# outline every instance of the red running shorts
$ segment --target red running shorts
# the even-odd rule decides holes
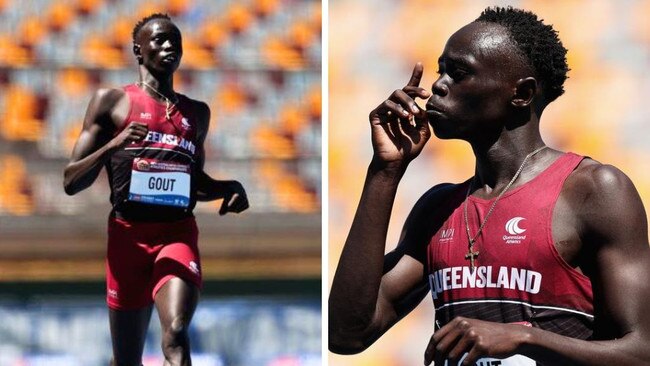
[[[108,244],[106,265],[107,279],[107,301],[109,308],[117,310],[135,310],[152,304],[156,293],[171,278],[178,277],[195,284],[200,290],[202,283],[198,245],[198,229],[193,216],[179,221],[154,223],[146,222],[130,222],[116,218],[110,218],[108,228]]]

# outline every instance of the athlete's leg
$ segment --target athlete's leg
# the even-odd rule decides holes
[[[135,310],[121,310],[109,309],[109,316],[110,326],[113,348],[113,358],[110,364],[112,366],[140,366],[142,361],[142,355],[147,331],[152,310],[152,306],[148,306],[143,308]]]
[[[155,303],[160,319],[162,331],[162,347],[165,358],[164,366],[191,366],[188,328],[199,298],[199,289],[192,283],[177,277],[174,277],[166,282],[155,295]]]

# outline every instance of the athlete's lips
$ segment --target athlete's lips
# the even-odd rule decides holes
[[[160,58],[164,61],[169,62],[176,62],[179,58],[178,54],[176,53],[171,53],[169,54],[164,55]]]
[[[428,102],[426,105],[426,111],[428,115],[438,115],[445,114],[445,110],[442,108],[433,104],[433,103]]]

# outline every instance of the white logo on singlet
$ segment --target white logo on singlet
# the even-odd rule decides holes
[[[184,129],[187,130],[191,128],[191,126],[186,118],[183,117],[181,120],[181,124]]]
[[[511,219],[506,223],[505,228],[508,233],[512,235],[517,235],[521,234],[527,230],[519,227],[519,222],[523,220],[526,220],[522,217],[515,217]]]
[[[521,244],[522,241],[526,239],[526,235],[521,235],[528,229],[524,229],[519,227],[519,223],[526,219],[522,217],[515,217],[507,221],[505,225],[505,229],[509,235],[503,235],[502,239],[503,239],[506,244]]]
[[[199,274],[200,270],[199,271],[198,264],[196,262],[192,261],[190,261],[189,266],[192,271],[197,274]]]
[[[111,289],[108,290],[108,295],[113,298],[118,298],[118,294],[117,290]]]
[[[454,229],[452,228],[448,228],[450,229],[445,229],[440,231],[440,235],[439,242],[443,243],[444,242],[448,242],[452,240],[454,235]]]
[[[145,119],[151,119],[152,117],[151,113],[147,112],[141,112],[140,114],[140,118]]]

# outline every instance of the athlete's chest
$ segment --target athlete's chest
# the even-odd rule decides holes
[[[456,203],[455,207],[432,236],[427,248],[430,269],[443,268],[454,266],[503,265],[515,268],[538,268],[563,262],[570,267],[576,269],[582,248],[581,229],[575,196],[570,181],[566,182],[561,176],[559,179],[542,179],[517,189],[504,195],[501,200],[487,200],[470,196]]]
[[[143,147],[151,150],[170,151],[175,151],[184,154],[193,159],[197,152],[198,120],[191,110],[184,104],[180,104],[174,107],[169,114],[167,109],[159,104],[150,102],[146,103],[140,103],[135,99],[132,104],[130,112],[125,120],[126,125],[132,122],[135,122],[147,125],[148,131],[144,139],[131,147]]]

